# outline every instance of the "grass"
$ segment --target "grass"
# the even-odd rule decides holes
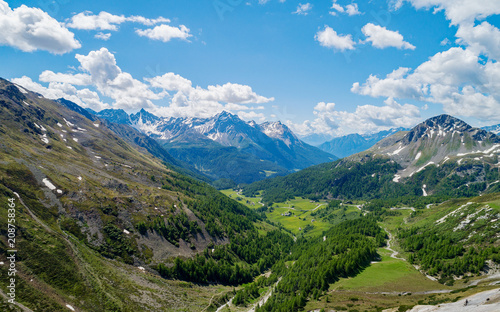
[[[260,235],[265,235],[266,233],[277,229],[277,227],[270,224],[266,222],[260,221],[258,223],[257,221],[254,225]]]
[[[408,209],[399,209],[397,210],[398,215],[394,216],[386,217],[382,223],[382,227],[386,229],[391,232],[395,232],[399,227],[405,227],[407,223],[412,212],[412,210]]]
[[[317,210],[324,209],[328,203],[324,202],[312,202],[308,199],[297,197],[295,199],[282,203],[275,203],[266,213],[268,220],[274,223],[279,223],[286,229],[290,231],[295,235],[315,236],[319,235],[324,231],[329,229],[333,224],[321,221],[310,214],[317,208]],[[260,197],[247,197],[231,189],[227,189],[220,191],[225,195],[245,205],[250,208],[258,208],[262,206]],[[264,234],[267,231],[273,229],[272,225],[262,223],[257,226],[260,234]],[[355,206],[349,206],[347,210],[350,212],[354,210],[359,211]],[[307,225],[313,226],[303,234]],[[287,212],[293,213],[291,216],[282,216]],[[313,218],[316,221],[312,222]]]
[[[277,173],[278,172],[274,171],[264,170],[264,172],[266,175],[266,177],[272,176],[273,175]]]
[[[270,221],[279,223],[296,235],[302,234],[306,236],[316,236],[329,229],[333,224],[319,220],[310,214],[320,204],[316,203],[311,203],[307,200],[297,199],[284,203],[274,204],[271,210],[266,212],[266,215]],[[285,215],[288,211],[291,215],[286,217]],[[304,232],[307,226],[309,229]],[[317,209],[323,208],[321,207]]]
[[[293,208],[297,210],[306,210],[306,211],[315,209],[319,205],[326,204],[326,202],[314,202],[308,199],[306,199],[299,197],[294,198],[296,199],[285,201],[287,202],[281,203],[276,203],[272,205],[273,208],[277,208],[288,207]]]
[[[228,189],[224,190],[221,190],[222,193],[230,198],[234,199],[240,203],[245,205],[250,208],[257,208],[262,207],[262,204],[260,204],[261,198],[259,197],[247,197],[241,194],[240,194],[232,189]]]
[[[390,257],[390,252],[384,248],[380,248],[378,252],[381,257],[381,261],[377,263],[373,263],[354,278],[343,279],[331,285],[331,289],[360,291],[369,292],[420,292],[432,289],[449,289],[449,287],[444,286],[427,278],[423,275],[407,262],[402,260],[396,259]]]

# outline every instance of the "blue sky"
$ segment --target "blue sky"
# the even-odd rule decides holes
[[[431,116],[447,112],[478,126],[500,123],[500,65],[496,62],[500,55],[500,0],[449,0],[295,1],[270,0],[108,1],[76,1],[70,0],[0,1],[0,54],[4,61],[0,63],[0,76],[51,98],[64,97],[95,110],[106,108],[122,108],[131,113],[144,108],[158,115],[182,117],[207,117],[226,109],[247,120],[282,120],[301,136],[316,134],[336,136],[354,132],[365,133],[401,126],[410,127]]]

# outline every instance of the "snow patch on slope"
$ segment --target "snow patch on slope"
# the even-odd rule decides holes
[[[52,182],[47,178],[44,178],[42,181],[46,186],[47,187],[51,190],[55,190],[56,188]]]

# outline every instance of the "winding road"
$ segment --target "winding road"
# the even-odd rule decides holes
[[[391,256],[392,258],[404,261],[406,261],[406,259],[397,257],[397,256],[399,253],[391,248],[391,243],[393,239],[393,237],[391,233],[386,229],[384,229],[388,234],[389,238],[387,242],[387,247],[386,245],[385,249],[391,252],[390,258]]]

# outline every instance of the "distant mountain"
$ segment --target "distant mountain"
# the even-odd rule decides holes
[[[306,196],[312,199],[321,198],[345,198],[369,200],[377,199],[433,195],[448,198],[479,195],[479,194],[500,191],[499,161],[500,157],[500,138],[494,134],[478,128],[474,128],[461,120],[448,115],[440,115],[427,120],[407,132],[398,132],[384,139],[368,150],[342,159],[335,162],[318,165],[287,176],[257,182],[245,188],[244,193],[249,196],[264,189],[264,202],[280,202],[296,196]]]
[[[371,134],[359,135],[361,134],[351,134],[333,139],[318,146],[322,150],[335,155],[342,158],[364,151],[371,147],[383,139],[397,132],[402,131],[408,131],[409,129],[404,128],[400,127]]]
[[[497,125],[489,126],[484,127],[480,128],[486,131],[491,132],[497,135],[499,135],[500,133],[500,124]]]
[[[317,164],[334,160],[336,157],[317,148],[309,145],[300,140],[288,127],[279,122],[269,122],[258,125],[254,122],[245,122],[236,115],[224,111],[210,118],[160,118],[143,109],[136,114],[128,115],[122,110],[103,110],[96,115],[113,122],[129,125],[157,140],[172,155],[178,159],[193,165],[196,169],[215,179],[230,179],[237,183],[250,183],[275,174],[281,175]]]
[[[130,116],[122,109],[105,109],[95,113],[97,114],[94,114],[99,117],[115,123],[128,125],[132,125],[132,123],[130,119]]]
[[[328,141],[333,139],[333,137],[332,135],[322,134],[313,133],[305,136],[302,136],[301,139],[302,140],[308,144],[315,146],[318,146]]]

